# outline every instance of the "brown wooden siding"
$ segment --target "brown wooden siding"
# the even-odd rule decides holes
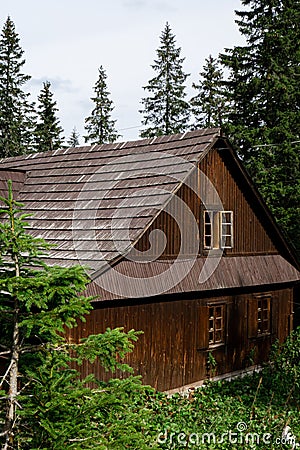
[[[208,154],[200,164],[200,169],[206,174],[217,190],[222,201],[225,210],[233,211],[234,215],[234,245],[233,249],[226,249],[226,254],[234,255],[241,254],[272,253],[276,252],[275,246],[253,208],[254,207],[255,198],[251,197],[251,203],[243,187],[244,180],[241,180],[239,174],[233,172],[233,167],[227,159],[228,155],[225,150],[214,150]]]
[[[192,231],[192,222],[188,209],[193,216],[198,226],[197,233],[193,233],[199,244],[200,212],[200,207],[199,196],[197,195],[198,187],[198,183],[197,170],[191,176],[189,182],[191,186],[195,186],[194,190],[190,188],[185,184],[178,191],[176,195],[150,226],[142,236],[136,245],[136,249],[142,252],[148,251],[148,256],[158,256],[161,258],[169,258],[179,255],[181,244],[182,246],[181,253],[188,255],[193,254],[194,242],[191,241],[190,234]],[[165,233],[166,239],[166,247],[162,253],[158,239],[151,239],[150,235],[157,230],[161,230]],[[152,245],[151,248],[150,241]]]
[[[254,210],[255,206],[251,204],[249,199],[243,188],[243,181],[239,181],[238,174],[233,173],[230,164],[226,162],[226,154],[221,151],[214,150],[208,153],[199,166],[200,170],[207,176],[216,189],[223,204],[224,210],[233,211],[233,234],[234,244],[232,249],[226,249],[226,255],[243,255],[268,254],[279,253],[263,225],[258,215]],[[200,179],[195,171],[189,179],[190,186],[196,186],[193,190],[184,184],[175,195],[182,200],[182,204],[175,198],[168,204],[165,210],[161,213],[136,244],[136,249],[142,252],[147,251],[147,257],[159,255],[160,258],[168,258],[178,256],[180,249],[183,244],[182,252],[186,255],[194,254],[190,239],[191,223],[182,205],[187,205],[193,213],[199,228],[199,236],[194,238],[199,241],[199,254],[203,254],[203,207],[200,200]],[[161,252],[160,239],[151,239],[150,235],[156,230],[162,230],[166,236],[166,248]],[[215,204],[215,194],[211,191],[202,193],[206,198],[208,203]],[[178,223],[184,223],[182,235]]]
[[[70,338],[77,341],[79,337],[84,337],[89,334],[103,332],[106,328],[125,327],[125,331],[132,329],[143,331],[133,352],[127,359],[134,369],[136,374],[140,374],[144,384],[149,384],[160,390],[167,390],[196,382],[206,378],[210,375],[207,365],[208,354],[210,350],[217,363],[216,374],[220,374],[242,369],[253,364],[252,357],[256,364],[267,358],[272,343],[277,336],[281,341],[285,339],[288,333],[288,319],[291,313],[292,293],[291,289],[268,291],[272,297],[272,333],[265,336],[252,338],[248,338],[249,314],[248,306],[253,300],[254,293],[200,299],[180,300],[169,302],[165,302],[112,307],[93,310],[86,323],[80,323],[78,327],[71,331]],[[226,309],[226,336],[224,345],[208,349],[208,305],[215,302],[224,304]],[[91,366],[85,365],[81,370],[84,377],[91,368],[100,379],[107,379],[113,374],[105,373],[96,365]],[[117,376],[124,376],[118,372]]]

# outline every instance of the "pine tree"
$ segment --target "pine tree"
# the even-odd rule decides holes
[[[143,430],[148,418],[148,413],[137,401],[138,397],[144,390],[139,380],[133,377],[104,383],[96,379],[92,373],[82,381],[77,370],[70,367],[71,363],[81,364],[97,360],[108,370],[131,370],[123,361],[125,354],[131,351],[139,333],[132,330],[125,334],[121,328],[96,335],[91,335],[77,343],[69,342],[66,338],[66,330],[75,326],[78,320],[83,320],[92,308],[90,298],[81,295],[88,281],[84,268],[76,266],[70,268],[50,267],[42,262],[49,248],[43,240],[28,234],[26,220],[27,215],[22,212],[22,205],[13,199],[12,186],[9,181],[8,198],[0,198],[4,205],[0,212],[2,219],[0,223],[0,367],[0,445],[2,449],[63,448],[125,448],[131,438],[135,448],[150,448],[144,442]],[[89,383],[94,383],[99,389],[89,389]]]
[[[70,147],[75,147],[80,145],[79,142],[79,138],[80,136],[78,132],[77,131],[76,127],[74,127],[68,140],[67,143]]]
[[[120,137],[115,128],[116,120],[111,119],[111,115],[114,108],[112,100],[110,100],[106,82],[107,76],[104,69],[101,65],[98,70],[99,76],[94,88],[95,96],[90,99],[95,103],[95,107],[92,111],[91,115],[85,119],[85,129],[88,135],[84,136],[85,142],[88,142],[93,145],[96,144],[111,143],[116,141]]]
[[[300,35],[300,3],[289,0],[243,0],[242,5],[249,8],[237,13],[240,32],[246,39],[246,45],[227,49],[225,54],[221,56],[223,64],[230,72],[229,80],[225,83],[230,107],[227,125],[227,133],[236,147],[276,218],[288,233],[291,239],[300,252],[300,231],[297,225],[299,210],[300,178],[300,134],[300,92],[299,88],[300,70],[300,53],[299,49]]]
[[[55,116],[58,110],[56,106],[56,101],[53,100],[53,94],[50,89],[51,84],[48,80],[43,84],[43,88],[38,97],[39,104],[38,105],[38,118],[39,120],[36,126],[35,134],[36,146],[36,151],[43,152],[56,149],[61,148],[64,139],[60,136],[63,130],[59,123],[59,119]]]
[[[191,107],[191,111],[195,119],[194,128],[211,127],[216,127],[221,126],[223,113],[225,106],[224,96],[222,88],[223,75],[222,71],[219,67],[219,61],[210,55],[205,61],[206,63],[203,68],[203,70],[200,74],[200,79],[198,84],[193,83],[192,87],[197,90],[197,95],[190,100]]]
[[[27,153],[33,150],[32,132],[35,118],[33,104],[29,102],[29,94],[22,90],[31,77],[22,73],[22,68],[25,62],[23,58],[24,51],[21,48],[19,43],[20,39],[15,30],[15,26],[12,20],[8,17],[5,23],[1,34],[0,43],[0,157],[7,157]]]
[[[144,86],[144,90],[151,94],[151,96],[143,98],[142,102],[144,109],[139,112],[143,114],[142,124],[146,127],[141,132],[141,137],[152,137],[160,135],[184,132],[188,128],[190,112],[189,111],[189,104],[185,100],[185,82],[188,76],[183,70],[182,65],[185,58],[180,58],[181,48],[176,48],[175,44],[176,42],[175,38],[168,23],[167,22],[160,38],[161,45],[157,51],[157,58],[151,66],[158,75],[149,81],[147,86]]]

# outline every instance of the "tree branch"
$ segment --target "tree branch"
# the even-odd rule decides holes
[[[0,344],[0,347],[7,350],[10,348],[4,345]]]
[[[5,373],[2,378],[1,382],[0,383],[0,388],[1,388],[3,384],[6,379],[7,376],[9,375],[11,367],[13,363],[13,361],[12,359]]]

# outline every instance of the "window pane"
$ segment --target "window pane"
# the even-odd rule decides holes
[[[232,248],[233,246],[232,231],[232,212],[228,211],[226,212],[222,212],[221,215],[222,228],[221,229],[221,244],[222,248]]]
[[[211,216],[211,212],[207,211],[205,211],[204,214],[204,247],[210,249],[212,246],[212,233]]]
[[[225,235],[230,235],[231,237],[231,225],[226,224],[224,225],[223,223],[222,228],[222,234]]]
[[[264,310],[263,313],[263,320],[268,320],[269,316],[269,314],[268,310]]]
[[[222,320],[221,318],[217,318],[215,321],[215,328],[216,330],[220,330],[222,327]]]
[[[208,235],[210,236],[212,231],[211,226],[210,224],[206,224],[205,227],[205,235],[208,236]]]
[[[217,343],[221,342],[222,340],[222,332],[220,331],[216,331],[215,336],[216,336],[215,341]]]
[[[231,236],[226,236],[225,241],[225,245],[223,246],[231,248],[232,246],[232,240]]]
[[[271,311],[270,307],[271,303],[271,296],[262,296],[261,298],[257,298],[257,311],[258,331],[258,335],[268,333],[270,333],[271,323]]]
[[[222,215],[222,222],[224,223],[231,224],[232,220],[232,212],[230,211],[226,212],[223,212]]]
[[[211,223],[210,213],[207,211],[206,210],[204,214],[205,222],[206,223]]]
[[[261,300],[259,298],[258,303],[258,310],[261,310],[262,304]]]
[[[219,305],[215,306],[209,307],[209,320],[208,324],[209,330],[209,342],[211,345],[218,344],[224,342],[224,312],[225,310],[224,305]]]
[[[205,239],[205,240],[204,244],[206,248],[211,248],[211,238],[210,236],[206,236]]]
[[[269,330],[269,323],[268,321],[264,321],[263,323],[262,321],[262,328],[263,332],[268,332]]]
[[[231,236],[222,236],[222,244],[221,242],[222,248],[232,248],[232,241]]]

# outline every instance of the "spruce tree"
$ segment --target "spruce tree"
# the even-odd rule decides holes
[[[150,416],[139,400],[145,389],[136,377],[104,383],[91,373],[85,379],[81,379],[78,370],[72,367],[97,361],[109,371],[131,370],[123,361],[124,356],[131,351],[139,333],[132,330],[125,333],[119,328],[101,334],[91,335],[75,343],[67,339],[67,329],[72,328],[92,310],[90,299],[82,294],[88,281],[84,268],[79,266],[67,268],[47,266],[43,261],[50,247],[41,239],[36,238],[28,233],[27,215],[22,212],[22,205],[14,200],[10,181],[7,198],[1,198],[0,247],[0,414],[0,445],[3,450],[18,449],[107,448],[127,448],[131,440],[135,448],[147,449],[148,443],[142,432]],[[89,383],[94,383],[96,390],[89,387]]]
[[[53,94],[50,89],[51,84],[48,80],[43,85],[43,87],[38,98],[39,103],[38,106],[38,121],[35,132],[36,147],[36,151],[43,152],[51,150],[55,150],[61,147],[63,143],[63,138],[60,136],[63,130],[59,123],[59,120],[56,115],[58,109],[56,106],[56,101],[53,100]]]
[[[152,66],[157,75],[148,82],[148,85],[144,86],[144,90],[151,95],[142,99],[142,103],[144,108],[139,112],[143,114],[142,124],[146,127],[141,131],[141,137],[151,137],[168,134],[184,132],[188,128],[190,112],[188,102],[186,102],[185,84],[188,74],[184,73],[182,65],[185,58],[180,58],[181,48],[176,48],[176,41],[169,24],[167,22],[160,38],[161,45],[157,50],[157,58]]]
[[[222,86],[223,74],[219,66],[219,61],[210,55],[205,61],[206,62],[200,75],[199,84],[193,83],[192,86],[197,91],[197,95],[190,100],[191,110],[195,120],[194,124],[194,128],[213,127],[221,126],[222,122],[223,112],[225,104]]]
[[[70,147],[75,147],[80,145],[79,142],[79,138],[80,136],[78,132],[77,131],[76,127],[74,127],[68,140],[67,143]]]
[[[296,246],[300,251],[300,231],[297,225],[299,213],[300,173],[300,94],[299,86],[300,72],[300,53],[299,49],[300,35],[300,2],[289,0],[241,0],[245,10],[236,12],[238,18],[237,23],[241,33],[246,38],[246,45],[229,49],[221,56],[223,64],[230,72],[229,80],[225,83],[230,109],[226,125],[227,133],[235,145],[268,204],[279,222],[285,229]]]
[[[0,39],[0,157],[7,157],[27,153],[33,150],[32,129],[33,131],[35,117],[33,104],[29,102],[29,94],[24,92],[23,88],[31,77],[21,72],[25,61],[23,57],[24,52],[20,46],[19,37],[15,30],[15,26],[12,20],[8,17],[3,28]]]
[[[111,115],[114,108],[112,100],[109,97],[110,94],[108,90],[106,81],[107,77],[106,73],[103,67],[101,65],[98,70],[99,76],[94,88],[95,96],[91,98],[95,105],[94,109],[92,111],[90,116],[85,119],[85,129],[88,135],[84,136],[85,142],[89,142],[91,145],[115,142],[120,136],[115,129],[116,120],[111,119]]]

